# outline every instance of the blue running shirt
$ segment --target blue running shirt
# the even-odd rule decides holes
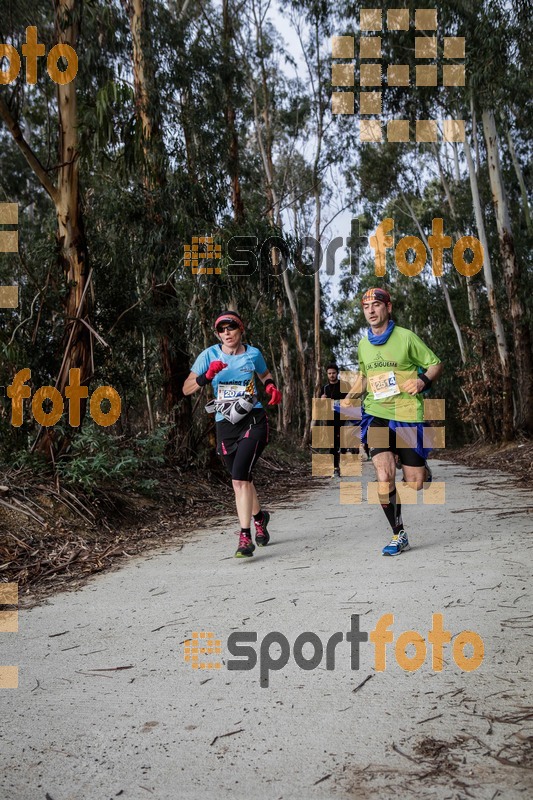
[[[192,366],[191,371],[199,375],[206,372],[211,362],[219,360],[229,365],[216,375],[211,382],[215,398],[222,400],[232,399],[244,394],[250,382],[252,382],[253,394],[257,396],[257,388],[254,373],[261,375],[267,372],[267,366],[263,356],[259,349],[249,345],[245,345],[245,352],[237,355],[229,355],[223,352],[220,344],[216,344],[201,352]],[[221,421],[225,418],[217,412],[214,420]],[[262,404],[258,401],[255,408],[261,408]]]

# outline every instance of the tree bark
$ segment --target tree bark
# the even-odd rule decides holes
[[[441,181],[454,222],[457,223],[457,219],[455,203],[453,199],[447,177],[442,167],[438,145],[433,144],[432,146],[435,153]],[[479,303],[475,288],[472,282],[472,278],[467,276],[466,279],[467,298],[469,310],[470,323],[475,326],[479,312]],[[456,228],[455,234],[457,241],[460,237]]]
[[[287,433],[291,422],[294,399],[294,392],[290,364],[290,350],[285,321],[285,310],[279,283],[280,269],[280,260],[278,248],[273,247],[270,251],[270,261],[275,278],[274,291],[280,334],[281,369],[283,377],[283,401],[281,411],[281,417],[278,417],[283,433]],[[272,157],[272,153],[268,146],[269,140],[269,116],[268,109],[264,111],[263,118],[266,126],[266,143],[263,139],[259,117],[257,98],[254,94],[254,117],[257,140],[263,166],[265,178],[265,190],[268,207],[267,215],[273,228],[281,229],[281,218],[278,199],[273,184],[274,167]],[[264,101],[268,103],[268,94]],[[263,91],[268,90],[264,84]]]
[[[519,185],[521,194],[525,219],[527,228],[530,233],[533,232],[533,226],[530,209],[528,195],[526,186],[521,167],[517,157],[510,129],[507,127],[507,140],[511,157]]]
[[[62,394],[69,381],[69,369],[80,368],[80,383],[86,386],[92,375],[92,335],[85,322],[90,322],[91,298],[87,290],[88,269],[86,240],[79,200],[78,129],[76,83],[74,78],[69,84],[57,84],[58,102],[58,176],[55,184],[25,139],[18,123],[4,100],[0,97],[0,114],[23,156],[54,204],[57,226],[58,261],[64,276],[67,291],[64,300],[65,326],[63,341],[63,359],[55,386]],[[78,0],[55,0],[54,5],[56,38],[58,43],[67,44],[76,49],[79,32],[79,16],[80,12]],[[64,444],[49,429],[41,429],[35,447],[49,458]],[[86,402],[81,403],[81,420],[84,416]]]
[[[315,204],[315,236],[317,243],[321,242],[321,198],[320,175],[320,162],[324,131],[324,105],[322,101],[321,84],[321,68],[319,30],[318,18],[315,18],[314,25],[316,62],[316,90],[312,81],[314,100],[317,112],[316,150],[313,165],[313,180]],[[315,359],[315,377],[314,396],[318,396],[321,384],[322,373],[320,328],[321,320],[321,289],[319,269],[317,268],[314,275],[314,337]]]
[[[143,174],[143,183],[150,193],[157,185],[165,185],[165,174],[162,162],[163,146],[161,137],[160,110],[155,79],[155,72],[152,58],[146,51],[146,41],[148,26],[145,0],[123,0],[123,4],[128,16],[132,41],[132,59],[136,113],[140,126],[140,141],[143,154],[142,168]]]
[[[58,85],[59,134],[59,146],[58,201],[56,207],[58,230],[59,254],[68,287],[66,306],[67,325],[65,331],[64,342],[69,351],[58,379],[58,389],[62,394],[69,380],[69,370],[76,367],[81,370],[80,383],[87,383],[92,375],[91,353],[92,347],[91,334],[86,325],[76,319],[90,318],[90,292],[84,292],[87,275],[87,249],[80,206],[79,179],[77,98],[74,79],[70,84]],[[79,9],[77,0],[56,0],[56,34],[58,43],[69,43],[75,50],[79,34]],[[80,313],[83,295],[85,310]]]
[[[257,48],[260,60],[261,82],[263,97],[263,122],[265,134],[263,139],[256,94],[254,90],[254,116],[257,139],[265,175],[268,216],[273,227],[282,230],[280,203],[274,184],[275,171],[272,154],[273,139],[270,115],[270,94],[268,88],[267,76],[261,44],[262,36],[261,18],[256,14],[254,9],[255,17]],[[307,400],[305,404],[306,416],[306,432],[303,437],[307,441],[311,411],[308,388],[307,369],[297,307],[286,266],[282,273],[283,286],[289,305],[296,346],[302,390]],[[283,393],[282,426],[284,433],[288,432],[295,395],[290,368],[290,357],[289,342],[283,326],[283,305],[278,294],[277,305],[277,312],[281,330],[280,337],[282,370],[284,379]],[[271,248],[271,257],[274,273],[278,278],[280,262],[278,248]]]
[[[149,379],[148,376],[148,371],[146,347],[146,341],[144,331],[141,331],[142,351],[143,374],[148,420],[148,429],[151,434],[154,430],[154,420],[151,400]]]
[[[224,70],[225,116],[227,132],[229,140],[227,164],[231,185],[231,193],[234,221],[239,224],[244,220],[244,208],[240,184],[240,163],[239,142],[235,122],[235,108],[233,102],[234,80],[234,67],[232,63],[231,44],[233,37],[233,27],[232,18],[229,7],[229,0],[223,0],[222,12],[223,20],[222,50],[224,58]]]
[[[499,154],[499,145],[495,119],[493,111],[487,110],[482,115],[483,125],[487,149],[488,167],[499,238],[501,256],[513,333],[514,351],[516,367],[517,410],[516,427],[518,431],[533,435],[533,385],[531,343],[528,321],[522,300],[523,283],[516,255],[508,205],[501,170]]]
[[[502,371],[503,390],[502,395],[503,406],[502,423],[502,438],[507,441],[513,438],[513,404],[510,360],[503,326],[496,299],[490,256],[480,198],[477,178],[469,142],[465,136],[464,149],[468,168],[478,236],[484,251],[483,271],[486,287],[491,321]]]
[[[146,41],[149,24],[145,0],[122,0],[128,16],[132,40],[132,58],[135,102],[137,118],[140,124],[140,138],[142,153],[142,176],[148,202],[148,213],[154,218],[154,225],[160,224],[160,215],[156,206],[156,192],[166,186],[165,155],[161,129],[160,109],[153,58],[147,50]],[[182,387],[188,373],[190,360],[186,349],[174,344],[176,321],[169,318],[178,316],[179,310],[174,286],[168,281],[163,284],[159,283],[154,269],[151,276],[154,304],[161,316],[158,325],[160,360],[163,379],[163,408],[171,424],[169,455],[172,455],[172,442],[178,442],[180,447],[189,434],[191,425],[191,401],[183,395]]]
[[[466,351],[462,334],[453,307],[444,276],[444,273],[440,278],[436,278],[442,288],[449,317],[455,332],[461,356],[462,364],[466,363]],[[424,231],[412,207],[404,193],[402,191],[402,196],[405,204],[409,212],[417,227],[428,252],[430,252],[430,248],[428,240]]]

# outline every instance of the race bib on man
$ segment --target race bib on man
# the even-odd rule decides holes
[[[218,384],[217,400],[222,401],[233,400],[244,395],[247,389],[246,385],[236,384]]]
[[[400,394],[400,390],[397,385],[396,377],[394,371],[390,371],[368,377],[370,385],[375,400],[379,400]]]

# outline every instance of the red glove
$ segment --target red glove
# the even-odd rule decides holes
[[[214,360],[216,361],[211,362],[208,369],[205,374],[206,378],[210,381],[222,370],[227,367],[227,364],[219,360]]]
[[[277,405],[281,403],[282,399],[282,393],[273,383],[269,383],[265,388],[266,393],[271,397],[270,401],[269,401],[268,405]]]

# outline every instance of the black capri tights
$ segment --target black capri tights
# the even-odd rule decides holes
[[[243,438],[238,443],[237,449],[232,454],[226,454],[222,456],[225,465],[231,475],[232,480],[247,481],[252,481],[252,470],[264,449],[267,443],[249,438]]]

